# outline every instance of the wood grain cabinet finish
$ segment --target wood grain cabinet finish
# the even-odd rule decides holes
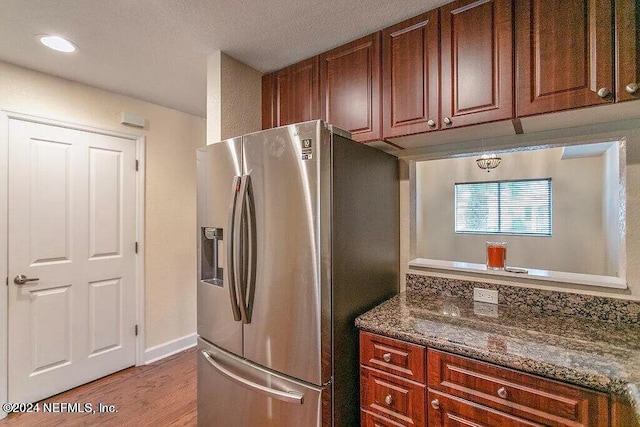
[[[448,128],[513,118],[513,24],[511,0],[459,0],[442,7],[440,11],[441,41],[441,128]]]
[[[607,395],[516,371],[482,362],[434,350],[428,350],[428,389],[438,391],[501,411],[501,412],[537,423],[556,426],[609,426],[609,403]]]
[[[320,72],[321,118],[325,121],[350,132],[354,140],[361,142],[381,139],[381,95],[380,66],[380,33],[378,32],[342,46],[320,55]]]
[[[360,360],[361,364],[421,383],[425,383],[426,373],[426,347],[365,332],[360,332]]]
[[[404,427],[409,425],[405,423],[399,423],[390,419],[377,416],[367,411],[361,410],[361,427]]]
[[[615,0],[615,21],[616,65],[615,69],[617,86],[616,91],[616,96],[618,101],[622,101],[640,99],[640,0]]]
[[[383,114],[383,133],[385,138],[414,134],[439,129],[440,118],[439,111],[439,10],[434,10],[382,30]]]
[[[394,421],[403,425],[424,426],[426,414],[425,403],[425,386],[381,371],[362,366],[360,370],[361,386],[361,409]]]
[[[517,88],[516,92],[517,116],[524,116],[613,102],[613,71],[612,0],[515,0],[515,8]]]
[[[276,119],[275,119],[274,96],[274,73],[270,73],[262,76],[262,129],[269,129],[275,127]]]
[[[640,421],[635,411],[628,403],[617,397],[613,397],[611,403],[611,427],[640,427]]]
[[[274,126],[282,126],[320,118],[319,113],[319,82],[318,57],[316,56],[275,72],[273,92],[274,99],[275,119]]]
[[[446,394],[431,390],[429,390],[427,399],[428,401],[428,427],[435,427],[464,426],[494,426],[527,427],[534,426],[541,427],[545,424],[541,424],[529,421],[510,415]]]

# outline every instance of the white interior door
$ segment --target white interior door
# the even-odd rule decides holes
[[[8,256],[8,292],[9,402],[34,402],[135,364],[135,240],[136,236],[135,169],[135,142],[127,139],[18,120],[9,120]],[[29,282],[16,284],[18,275],[24,275]]]

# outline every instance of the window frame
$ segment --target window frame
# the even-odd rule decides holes
[[[511,236],[534,237],[553,237],[553,186],[551,177],[545,178],[508,179],[502,180],[481,181],[459,182],[454,182],[454,234],[486,235],[491,236]],[[524,233],[504,232],[500,231],[496,232],[486,231],[457,231],[458,204],[457,189],[459,185],[498,184],[498,228],[500,229],[502,216],[500,206],[500,184],[514,182],[530,182],[535,181],[539,182],[544,181],[548,182],[549,193],[548,202],[549,233]]]

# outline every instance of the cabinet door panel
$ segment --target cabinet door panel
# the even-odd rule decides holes
[[[360,366],[361,387],[361,409],[385,418],[392,419],[398,423],[419,426],[424,425],[425,415],[425,386],[402,378],[369,368]]]
[[[640,1],[636,0],[616,0],[615,4],[616,52],[616,74],[617,88],[616,93],[618,101],[640,99],[640,88],[633,91],[634,87],[633,84],[640,87]]]
[[[317,119],[319,118],[319,93],[318,70],[318,57],[314,57],[298,63],[277,72],[275,76],[276,118],[276,126],[282,126]]]
[[[610,98],[601,98],[597,93],[601,87],[613,92],[612,51],[611,0],[564,0],[560,2],[553,0],[516,0],[516,25],[517,115],[522,116],[600,104],[610,102]]]
[[[609,422],[608,415],[608,399],[606,395],[555,381],[463,357],[434,350],[428,350],[428,385],[430,389],[438,390],[457,397],[470,400],[522,418],[548,425],[563,426],[607,426]]]
[[[465,426],[471,427],[486,426],[532,427],[533,426],[541,427],[544,424],[535,423],[502,413],[486,407],[448,395],[429,390],[428,393],[428,425],[431,427],[442,427]]]
[[[435,10],[385,29],[382,34],[383,68],[383,137],[394,137],[428,131],[437,129],[439,121],[438,106],[439,95],[438,90],[439,60],[438,45],[438,11]],[[435,126],[429,126],[428,120],[434,120]]]
[[[442,127],[454,127],[512,118],[513,114],[512,11],[511,0],[460,0],[441,8],[441,92]],[[446,123],[445,118],[449,118],[451,123]]]
[[[369,141],[381,138],[380,124],[380,33],[376,33],[335,49],[321,55],[320,60],[322,119],[352,133],[352,138],[357,141]]]

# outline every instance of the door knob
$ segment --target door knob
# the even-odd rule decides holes
[[[41,279],[37,278],[28,278],[24,275],[20,274],[14,278],[14,283],[18,285],[22,285],[28,282],[38,281]]]
[[[507,397],[507,391],[505,387],[500,387],[497,392],[498,396],[504,399],[508,398]]]
[[[606,98],[610,96],[612,94],[610,90],[604,86],[597,91],[597,95],[602,98]]]
[[[637,83],[629,83],[625,88],[627,92],[631,94],[635,94],[638,92],[639,86]]]

